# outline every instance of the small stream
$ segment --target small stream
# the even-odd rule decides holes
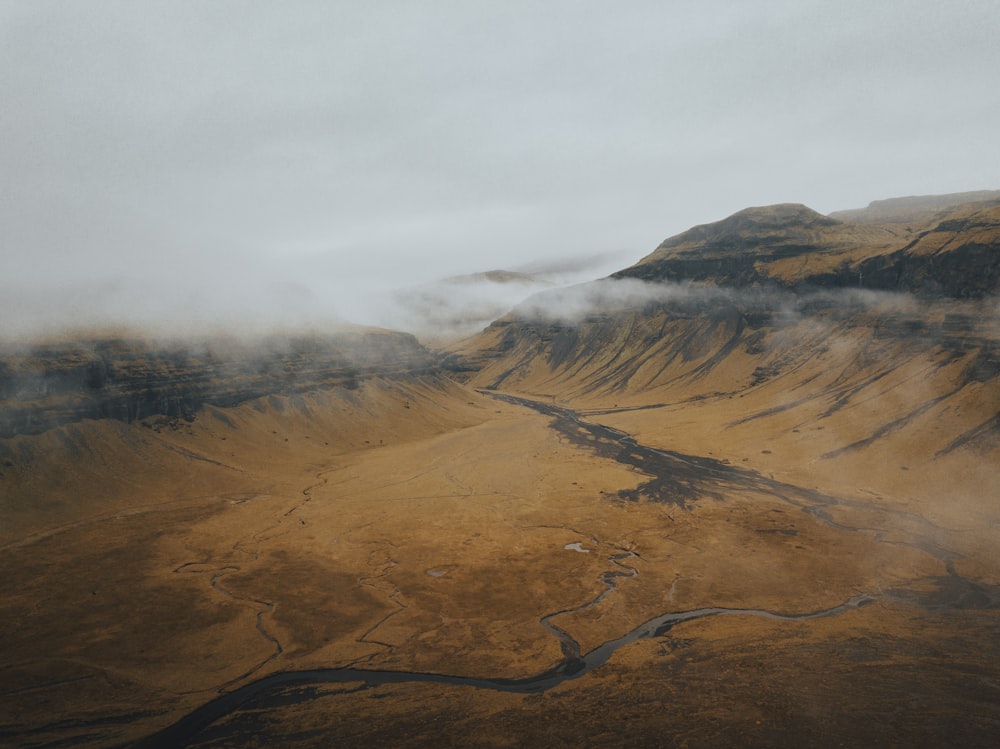
[[[634,577],[638,575],[638,570],[620,561],[624,559],[638,557],[634,552],[627,550],[623,550],[609,557],[609,561],[621,569],[608,571],[602,574],[601,580],[605,587],[594,599],[581,605],[549,614],[543,617],[540,621],[541,625],[550,632],[559,640],[562,652],[568,663],[581,660],[581,649],[579,643],[566,632],[552,623],[553,619],[560,616],[578,613],[597,606],[612,592],[617,588],[617,579],[624,577]]]
[[[237,595],[220,585],[219,581],[228,574],[241,571],[239,566],[229,565],[214,567],[209,563],[192,562],[184,564],[173,570],[177,573],[196,573],[213,572],[210,583],[212,588],[224,596],[234,601],[241,602],[257,608],[256,621],[256,628],[261,636],[273,646],[273,652],[244,673],[227,681],[219,687],[220,692],[232,684],[241,682],[259,671],[270,662],[283,653],[283,647],[277,638],[267,630],[264,624],[264,616],[273,612],[274,604],[268,601]]]

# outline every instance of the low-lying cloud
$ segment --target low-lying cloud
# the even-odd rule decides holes
[[[412,333],[424,340],[437,341],[475,333],[536,292],[599,277],[632,263],[639,253],[622,251],[581,258],[551,258],[513,269],[472,274],[411,284],[375,271],[353,274],[312,264],[306,259],[290,259],[282,263],[244,262],[165,263],[151,268],[129,263],[115,276],[67,281],[56,277],[44,284],[26,286],[0,280],[0,340],[29,340],[42,337],[72,337],[80,334],[125,332],[159,339],[226,335],[251,336],[331,331],[352,325],[380,327]]]
[[[854,312],[880,309],[894,314],[919,311],[919,303],[911,294],[853,288],[813,289],[801,293],[777,288],[728,288],[706,283],[682,282],[651,282],[630,278],[605,278],[593,282],[540,292],[523,301],[512,310],[513,316],[526,320],[575,324],[592,315],[614,313],[641,309],[649,304],[674,305],[706,311],[713,305],[731,305],[747,311],[767,311],[778,322],[793,323],[817,308]]]

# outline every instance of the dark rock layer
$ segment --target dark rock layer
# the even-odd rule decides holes
[[[56,426],[85,419],[111,418],[127,422],[155,415],[191,419],[205,405],[227,407],[270,394],[293,394],[324,387],[355,387],[360,379],[373,374],[396,375],[424,372],[433,366],[433,357],[410,334],[365,331],[329,335],[236,342],[188,344],[109,339],[38,345],[0,352],[0,437],[39,433]]]

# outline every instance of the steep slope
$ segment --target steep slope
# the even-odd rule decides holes
[[[110,337],[4,346],[0,360],[0,485],[0,544],[105,515],[215,494],[238,495],[258,489],[268,474],[282,472],[275,458],[295,464],[312,451],[315,458],[362,449],[385,440],[410,439],[454,426],[444,406],[425,412],[415,407],[420,402],[455,399],[454,385],[435,371],[433,356],[410,335],[374,329],[347,329],[326,335],[171,341]]]
[[[864,479],[866,487],[930,499],[951,480],[957,492],[971,494],[1000,459],[1000,316],[995,298],[1000,268],[1000,206],[980,203],[950,207],[918,230],[874,223],[858,225],[835,221],[796,204],[749,210],[669,239],[647,258],[608,279],[577,289],[576,299],[537,297],[451,352],[451,367],[475,386],[542,396],[584,407],[607,423],[671,449],[719,455],[800,481],[826,481],[829,489],[845,474],[873,464],[895,464],[893,473],[873,469]]]
[[[371,376],[349,387],[329,386],[291,395],[275,394],[255,398],[224,408],[206,404],[186,419],[154,414],[129,423],[113,418],[87,419],[54,427],[41,433],[0,439],[0,546],[90,521],[187,502],[198,505],[219,496],[235,498],[276,491],[291,474],[297,482],[302,471],[311,476],[311,465],[340,456],[417,439],[474,423],[484,417],[466,406],[468,394],[437,373],[401,377]]]

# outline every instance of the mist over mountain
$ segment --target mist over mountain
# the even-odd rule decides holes
[[[532,275],[497,270],[448,278],[437,282],[398,291],[386,300],[387,308],[384,319],[388,322],[395,322],[398,327],[417,332],[422,340],[431,341],[466,336],[483,328],[523,298],[543,289],[551,287],[553,283]]]
[[[448,277],[417,285],[397,289],[376,298],[376,303],[369,306],[364,314],[367,320],[388,328],[402,330],[416,335],[424,342],[440,344],[475,333],[525,299],[545,289],[564,288],[611,272],[632,259],[632,252],[618,251],[583,257],[553,257],[537,261],[512,270],[496,269]]]
[[[775,749],[997,746],[1000,709],[1000,143],[1000,17],[996,0],[786,0],[682,2],[328,2],[0,0],[0,746],[15,749],[435,747],[765,747]]]
[[[1000,277],[1000,192],[979,192],[877,201],[875,214],[848,211],[833,219],[796,203],[747,209],[717,222],[697,226],[668,239],[636,263],[595,281],[577,282],[619,261],[622,253],[537,265],[529,272],[495,270],[449,278],[400,291],[382,300],[381,319],[447,349],[442,360],[405,335],[355,329],[341,322],[321,326],[313,335],[287,321],[285,332],[271,331],[251,318],[235,322],[226,334],[227,318],[220,317],[211,337],[197,327],[169,329],[171,317],[117,334],[84,333],[79,341],[64,332],[47,342],[6,343],[0,365],[4,433],[35,432],[71,420],[117,414],[129,420],[157,414],[174,417],[195,411],[203,403],[232,404],[270,393],[290,393],[347,382],[367,371],[423,370],[437,363],[459,371],[478,371],[482,362],[497,360],[476,375],[475,382],[487,384],[491,373],[506,367],[502,382],[542,360],[554,374],[566,369],[565,362],[584,358],[594,362],[583,370],[614,387],[624,386],[603,372],[605,349],[627,329],[655,327],[617,353],[617,358],[656,359],[644,346],[674,344],[659,321],[665,314],[671,325],[710,325],[713,331],[721,319],[736,321],[730,349],[773,328],[783,330],[803,323],[843,326],[852,319],[876,320],[881,330],[907,331],[916,340],[952,341],[951,346],[978,347],[979,368],[992,371],[996,357],[990,337],[996,334]],[[874,218],[886,207],[909,211],[906,224]],[[474,336],[462,344],[449,344],[461,335]]]
[[[322,335],[258,336],[251,338],[175,338],[162,340],[121,337],[0,346],[0,437],[40,433],[57,426],[89,419],[111,418],[128,423],[155,416],[192,420],[204,406],[231,407],[247,401],[275,395],[291,396],[320,389],[342,388],[355,389],[365,377],[421,374],[434,364],[430,353],[408,334],[376,330],[347,328]]]
[[[249,319],[227,326],[166,325],[21,337],[0,346],[0,619],[8,627],[0,645],[0,740],[16,745],[181,746],[386,744],[404,746],[494,744],[552,745],[693,744],[778,746],[991,745],[1000,695],[1000,563],[998,549],[1000,454],[1000,198],[977,194],[896,200],[828,217],[796,202],[750,208],[670,237],[635,263],[573,262],[468,274],[409,287],[388,299],[366,302],[413,332],[292,320],[276,330]]]
[[[921,414],[954,424],[935,450],[973,442],[988,450],[997,445],[1000,383],[1000,198],[966,203],[963,196],[908,200],[923,218],[904,226],[890,222],[837,220],[796,204],[745,209],[721,221],[696,227],[668,239],[638,263],[595,282],[536,294],[472,339],[451,348],[450,364],[478,387],[573,393],[574,397],[659,399],[759,397],[784,402],[783,388],[802,389],[796,409],[809,421],[818,417],[809,409],[825,402],[829,418],[850,402],[865,403],[888,373],[929,365],[952,373],[933,386],[895,389],[902,400],[859,440],[925,429],[909,423]],[[973,409],[946,406],[960,402],[979,403]]]

